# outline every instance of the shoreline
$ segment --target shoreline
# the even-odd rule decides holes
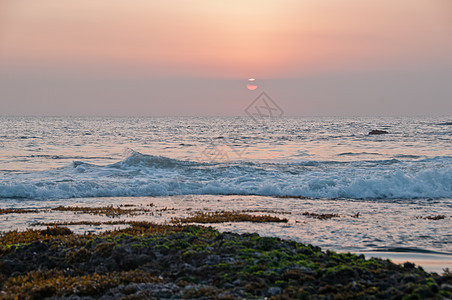
[[[374,257],[384,259],[390,259],[393,263],[400,264],[407,262],[413,263],[421,267],[428,272],[434,272],[438,274],[442,274],[446,268],[452,271],[452,255],[440,254],[423,253],[415,252],[399,252],[377,251],[365,251],[363,252],[352,252],[358,255],[363,254],[367,258]]]

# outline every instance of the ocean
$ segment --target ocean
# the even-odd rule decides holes
[[[289,219],[288,223],[229,223],[213,225],[221,230],[239,232],[251,231],[312,244],[327,249],[365,253],[406,253],[428,255],[427,260],[441,256],[441,264],[452,265],[452,117],[446,117],[287,117],[256,119],[248,117],[4,117],[0,118],[0,208],[39,209],[38,213],[20,214],[0,214],[0,231],[30,228],[36,222],[70,220],[103,220],[108,217],[45,211],[57,206],[143,205],[153,203],[159,214],[123,217],[160,222],[195,211],[241,210],[283,216]],[[80,231],[104,230],[105,226],[81,226],[74,228]],[[328,219],[311,218],[312,213],[338,215]],[[384,130],[389,134],[368,135],[373,129]]]

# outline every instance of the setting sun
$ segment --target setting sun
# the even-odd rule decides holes
[[[257,80],[254,78],[249,78],[247,83],[246,85],[247,89],[252,90],[256,90],[258,87],[255,81]]]

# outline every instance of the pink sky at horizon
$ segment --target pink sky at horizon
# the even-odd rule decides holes
[[[395,103],[399,110],[389,108],[378,113],[404,113],[407,107],[411,109],[408,113],[421,113],[432,107],[432,113],[452,113],[450,79],[452,75],[452,2],[448,0],[400,0],[396,1],[330,0],[315,1],[299,0],[233,0],[229,1],[199,0],[158,1],[148,0],[82,0],[72,1],[50,0],[3,0],[0,4],[0,91],[0,114],[141,114],[145,111],[161,115],[172,114],[233,115],[240,114],[253,94],[246,90],[246,79],[254,75],[262,84],[256,93],[264,87],[283,103],[288,111],[317,115],[347,113],[356,108],[356,114],[373,114],[376,102]]]

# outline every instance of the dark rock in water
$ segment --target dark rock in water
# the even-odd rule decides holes
[[[376,135],[386,134],[390,133],[384,130],[373,130],[368,133],[370,135]]]
[[[65,235],[70,235],[73,233],[69,228],[65,227],[47,227],[47,229],[43,230],[41,230],[41,234],[44,235],[52,236]]]
[[[437,125],[452,125],[452,122],[445,122],[444,123],[440,123]]]

